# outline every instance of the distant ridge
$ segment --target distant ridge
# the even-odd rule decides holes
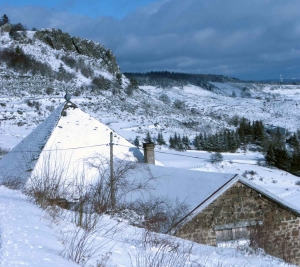
[[[176,72],[164,71],[152,71],[150,72],[141,73],[129,72],[125,72],[124,74],[127,78],[132,79],[132,78],[136,79],[139,85],[147,85],[158,86],[163,88],[176,86],[181,87],[189,84],[202,87],[208,90],[212,90],[214,86],[209,82],[237,82],[240,80],[238,79],[221,75],[211,74],[197,74]]]

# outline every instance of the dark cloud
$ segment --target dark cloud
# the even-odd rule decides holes
[[[300,78],[299,68],[300,56],[300,9],[299,0],[257,0],[251,1],[229,0],[166,0],[156,2],[141,8],[121,19],[115,19],[111,17],[98,17],[93,19],[83,16],[34,7],[17,8],[13,7],[5,7],[5,12],[15,21],[20,21],[31,27],[52,27],[59,28],[73,35],[96,40],[113,50],[123,71],[134,71],[167,70],[200,73],[211,73],[222,74],[246,79],[261,78],[278,78],[280,73],[285,77],[295,77]]]

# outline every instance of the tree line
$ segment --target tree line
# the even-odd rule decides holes
[[[129,78],[133,78],[137,81],[139,85],[150,85],[163,88],[170,88],[175,86],[180,87],[186,86],[186,85],[190,84],[194,85],[199,86],[208,90],[213,90],[214,86],[208,82],[218,82],[233,81],[237,81],[237,79],[228,77],[222,75],[204,74],[196,74],[175,72],[165,71],[150,71],[152,72],[140,73],[133,73],[125,72],[124,75]]]
[[[202,150],[213,152],[234,152],[240,148],[246,150],[250,145],[264,154],[266,162],[269,166],[273,166],[291,173],[300,177],[300,131],[288,137],[278,131],[280,130],[269,132],[261,120],[251,121],[245,118],[241,118],[237,121],[236,130],[231,130],[225,129],[213,134],[198,133],[191,142],[189,137],[175,132],[174,134],[169,137],[169,147],[179,151],[183,151],[191,149]],[[153,142],[159,145],[166,145],[166,142],[161,132],[156,138],[151,138],[149,131],[144,139],[146,143]],[[139,146],[139,141],[137,137],[134,142],[135,145]]]

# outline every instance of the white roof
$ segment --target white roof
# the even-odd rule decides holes
[[[100,157],[109,158],[111,129],[78,108],[74,108],[70,103],[65,105],[61,105],[42,123],[4,157],[0,162],[0,177],[5,177],[8,175],[20,178],[25,182],[31,175],[38,176],[43,175],[47,169],[65,176],[71,179],[85,171],[84,175],[89,179],[93,179],[96,174],[95,170],[89,170],[85,165],[85,160],[92,157],[102,155]],[[122,159],[133,160],[137,160],[137,157],[143,158],[143,153],[124,138],[113,132],[113,143],[114,157]],[[63,108],[66,112],[66,116],[61,116]]]
[[[49,137],[52,133],[61,115],[62,110],[64,105],[60,105],[57,109],[52,112],[47,119],[40,124],[26,137],[6,155],[0,160],[0,178],[13,177],[18,177],[23,181],[30,176],[30,172],[34,167],[36,163],[36,160],[39,156]]]
[[[175,200],[184,201],[192,210],[202,202],[213,194],[221,187],[232,179],[236,175],[225,173],[204,172],[159,166],[149,164],[148,166],[152,174],[155,179],[150,183],[152,188],[155,189],[143,194],[136,192],[132,193],[126,200],[131,201],[141,198],[145,198],[146,199],[151,196],[158,197],[167,197],[171,200]],[[136,173],[137,176],[141,174]],[[135,177],[136,180],[139,177]]]

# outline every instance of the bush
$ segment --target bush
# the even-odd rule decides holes
[[[65,64],[71,68],[75,68],[77,63],[75,59],[72,57],[65,55],[64,54],[61,58],[61,59]]]
[[[173,102],[173,107],[177,109],[184,109],[185,107],[186,106],[184,101],[177,99]]]
[[[222,162],[223,161],[223,157],[221,153],[219,152],[214,152],[216,153],[212,153],[210,157],[210,161],[211,163],[215,163]]]
[[[4,177],[1,181],[0,185],[2,185],[10,189],[16,190],[20,190],[22,188],[23,184],[23,182],[19,179],[13,176],[6,176],[8,177]]]
[[[95,89],[102,90],[109,90],[111,86],[111,81],[107,79],[102,76],[98,76],[100,77],[94,77],[92,81],[92,84],[97,88]]]
[[[31,71],[32,75],[39,74],[44,75],[52,73],[52,69],[50,65],[48,64],[37,61],[31,56],[27,55],[23,53],[22,49],[21,49],[17,47],[16,49],[5,49],[1,51],[0,52],[0,61],[5,62],[8,68],[18,71],[23,72],[27,72]]]
[[[179,240],[174,237],[168,236],[160,236],[154,233],[148,232],[150,231],[145,231],[142,237],[142,240],[136,244],[137,251],[134,260],[130,256],[131,260],[131,266],[140,267],[163,267],[167,266],[178,267],[200,267],[200,264],[190,259],[193,247],[193,243],[189,243],[185,242]]]
[[[47,95],[52,95],[54,93],[54,89],[50,87],[48,87],[45,91]]]
[[[168,95],[164,94],[162,94],[159,96],[159,100],[160,100],[166,104],[170,104],[171,102],[170,97],[169,99]]]
[[[12,26],[11,32],[18,31],[26,31],[27,27],[20,23],[16,23],[18,24],[14,24],[10,25]]]
[[[91,214],[87,213],[82,215],[83,217],[83,222],[82,226],[74,225],[70,227],[67,231],[63,233],[64,235],[62,242],[64,245],[64,249],[61,254],[66,258],[76,263],[81,266],[85,266],[90,259],[101,257],[101,261],[97,261],[97,266],[102,267],[109,258],[110,254],[109,252],[104,255],[100,255],[103,248],[107,249],[107,247],[113,245],[109,245],[113,237],[119,230],[118,225],[110,225],[107,221],[103,220],[103,217],[96,214]]]
[[[2,147],[0,147],[0,159],[2,155],[3,156],[6,155],[9,151],[10,150]]]
[[[182,214],[187,214],[188,210],[188,205],[183,202],[179,202],[177,199],[174,204],[167,198],[160,197],[154,198],[156,197],[152,197],[146,201],[140,200],[135,201],[135,202],[130,204],[129,208],[133,210],[138,214],[144,218],[144,221],[140,223],[134,222],[133,224],[143,227],[150,231],[165,233],[173,226],[176,225],[181,218]]]
[[[34,107],[37,109],[35,110],[40,110],[41,104],[41,103],[37,101],[33,101],[27,100],[26,102],[29,107]]]
[[[89,78],[94,75],[94,73],[92,69],[88,66],[86,66],[84,65],[80,70],[83,76],[87,78]]]

